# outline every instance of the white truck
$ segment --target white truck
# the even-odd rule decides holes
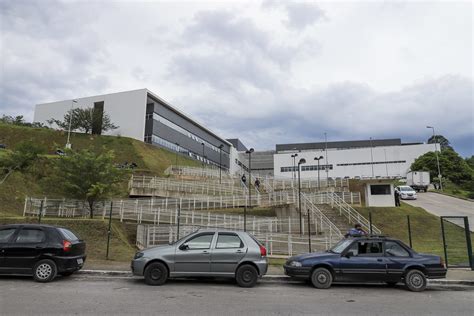
[[[422,191],[426,192],[430,183],[430,176],[429,172],[423,171],[412,171],[407,173],[407,182],[406,184],[411,187],[417,192]]]

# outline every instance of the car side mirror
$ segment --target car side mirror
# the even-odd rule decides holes
[[[346,253],[345,256],[347,258],[353,257],[354,255],[355,254],[351,251],[350,251]]]
[[[179,250],[183,250],[182,251],[190,249],[188,248],[190,247],[186,244],[182,244],[179,246]]]

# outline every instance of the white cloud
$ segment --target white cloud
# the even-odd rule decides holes
[[[474,134],[472,64],[472,4],[444,2],[429,3],[393,2],[286,2],[266,1],[262,3],[246,2],[97,2],[35,1],[24,0],[0,2],[1,44],[0,113],[25,115],[31,119],[35,103],[146,87],[226,137],[239,137],[249,146],[265,149],[272,148],[275,143],[313,141],[321,140],[326,130],[332,140],[392,137],[402,137],[408,141],[423,141],[429,136],[424,125],[432,123],[466,155],[473,154]]]

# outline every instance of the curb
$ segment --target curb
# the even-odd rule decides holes
[[[103,276],[104,277],[114,276],[123,277],[134,277],[130,271],[122,271],[100,270],[80,270],[75,273],[78,275]],[[474,286],[474,280],[460,280],[440,279],[438,280],[428,280],[428,285],[453,285]],[[300,280],[291,278],[285,275],[265,275],[261,281],[268,282],[288,283],[295,282],[300,282]]]

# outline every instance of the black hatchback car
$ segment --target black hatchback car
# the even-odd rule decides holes
[[[57,274],[64,276],[68,276],[82,268],[86,258],[85,251],[86,247],[85,243],[81,240],[71,231],[65,228],[46,225],[26,224],[0,225],[0,274],[32,275],[35,280],[39,282],[48,282],[53,280]]]
[[[392,286],[400,282],[404,282],[407,288],[412,291],[423,291],[426,287],[428,278],[434,279],[445,278],[447,270],[441,257],[435,255],[419,254],[399,240],[380,236],[364,236],[344,239],[330,249],[321,253],[310,253],[292,257],[284,265],[285,273],[291,277],[309,279],[314,287],[324,289],[329,288],[333,281],[348,282],[385,282]]]

